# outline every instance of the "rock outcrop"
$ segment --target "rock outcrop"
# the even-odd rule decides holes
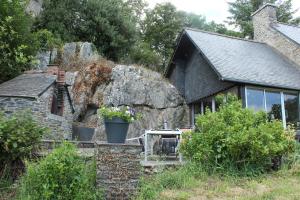
[[[30,0],[28,3],[28,4],[26,8],[26,12],[30,14],[34,17],[38,16],[41,12],[43,9],[42,10],[43,0]]]
[[[38,61],[36,68],[43,70],[46,69],[46,68],[49,63],[55,61],[61,64],[61,66],[67,69],[73,68],[76,66],[80,66],[86,63],[97,60],[101,57],[100,56],[97,51],[96,47],[91,43],[87,42],[74,42],[70,43],[66,43],[61,49],[53,49],[51,53],[51,51],[43,51],[38,53],[36,57]],[[51,60],[50,62],[50,54],[51,56]]]
[[[81,61],[86,61],[97,60],[99,57],[98,53],[95,46],[91,43],[87,42],[74,42],[70,43],[67,43],[63,46],[62,51],[62,65],[64,65],[65,66],[75,62]]]
[[[104,124],[97,116],[96,111],[99,106],[105,105],[122,106],[127,105],[133,107],[142,114],[142,119],[131,124],[128,133],[128,138],[133,138],[142,135],[146,129],[159,129],[163,127],[164,119],[168,122],[169,128],[179,128],[186,127],[188,119],[188,110],[184,100],[180,95],[176,88],[166,80],[159,73],[137,66],[132,66],[118,65],[114,67],[109,67],[97,64],[85,67],[84,71],[79,72],[75,79],[74,85],[72,91],[73,101],[75,105],[75,118],[88,126],[96,127],[96,138],[101,140],[105,139],[104,128]]]

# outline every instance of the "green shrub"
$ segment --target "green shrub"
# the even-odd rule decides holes
[[[213,113],[207,110],[207,114],[198,116],[196,122],[196,131],[185,134],[181,148],[181,150],[186,157],[194,161],[199,162],[211,169],[216,170],[232,170],[238,172],[256,173],[270,170],[274,165],[275,159],[279,164],[282,157],[294,151],[295,146],[294,131],[291,129],[284,130],[281,122],[276,120],[268,121],[266,112],[255,112],[249,109],[244,109],[240,101],[234,95],[229,95],[225,103],[222,96],[217,98],[222,100],[219,111]]]
[[[33,118],[31,114],[26,111],[22,111],[24,112],[19,112],[9,117],[5,116],[3,112],[0,112],[0,163],[5,163],[0,165],[0,178],[5,174],[15,175],[11,168],[15,168],[23,164],[23,160],[30,157],[32,151],[35,146],[40,140],[47,131],[44,127],[40,126]]]
[[[99,199],[99,192],[96,191],[95,186],[96,171],[95,166],[95,162],[91,163],[86,163],[78,154],[74,145],[69,143],[63,143],[60,147],[56,149],[50,154],[43,159],[36,163],[29,163],[27,166],[27,172],[22,179],[21,182],[19,194],[19,198],[23,200],[38,200],[42,199],[45,200],[49,199],[53,200],[58,199],[86,200],[93,199]]]

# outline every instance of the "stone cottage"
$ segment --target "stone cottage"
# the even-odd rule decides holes
[[[9,115],[15,112],[28,109],[32,112],[34,116],[40,124],[50,128],[51,134],[45,138],[52,139],[70,139],[72,130],[72,107],[68,98],[68,92],[67,87],[64,83],[59,81],[59,75],[62,79],[63,74],[56,68],[49,68],[48,73],[40,73],[38,72],[23,74],[15,78],[0,85],[0,108],[5,114]]]
[[[257,110],[263,110],[267,112],[270,118],[281,119],[285,128],[288,124],[292,124],[300,130],[300,121],[299,117],[300,113],[299,97],[300,87],[300,27],[278,23],[276,17],[276,6],[270,4],[266,4],[252,14],[254,29],[254,40],[249,40],[212,33],[194,29],[184,29],[179,38],[177,47],[165,74],[185,98],[190,108],[190,125],[193,126],[195,121],[195,115],[205,113],[205,107],[215,112],[218,108],[218,104],[215,100],[215,96],[221,93],[225,94],[230,92],[236,94],[242,101],[245,107]]]

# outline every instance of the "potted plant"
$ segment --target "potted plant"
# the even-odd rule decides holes
[[[130,123],[138,119],[140,115],[136,113],[134,109],[127,106],[128,107],[105,107],[105,106],[99,109],[99,113],[100,117],[104,119],[105,130],[107,138],[108,143],[125,143],[129,126]]]

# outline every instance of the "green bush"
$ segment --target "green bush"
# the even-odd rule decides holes
[[[207,114],[198,116],[196,122],[196,131],[185,134],[181,148],[181,150],[186,157],[194,161],[199,162],[208,167],[208,169],[229,171],[232,170],[236,172],[258,173],[266,171],[274,167],[275,161],[279,164],[282,157],[294,151],[295,146],[294,131],[291,129],[284,130],[281,122],[276,120],[268,121],[267,114],[263,112],[255,112],[249,109],[244,109],[240,101],[234,95],[229,95],[226,102],[223,101],[224,97],[218,97],[221,104],[219,111],[212,113],[207,108]]]
[[[5,116],[3,112],[0,112],[0,163],[5,163],[0,165],[0,178],[5,174],[9,174],[14,175],[10,168],[22,167],[23,163],[23,160],[31,156],[31,153],[36,144],[39,142],[42,137],[47,131],[47,129],[39,125],[33,118],[31,114],[26,111],[22,111],[24,112],[19,112],[9,117]]]
[[[19,192],[19,199],[26,200],[39,200],[41,199],[46,200],[50,199],[53,200],[64,199],[81,200],[100,199],[100,193],[96,191],[95,186],[96,171],[95,166],[95,162],[91,163],[86,163],[78,154],[74,145],[66,142],[43,159],[36,163],[29,163],[27,166],[27,172],[24,176],[21,181]]]

